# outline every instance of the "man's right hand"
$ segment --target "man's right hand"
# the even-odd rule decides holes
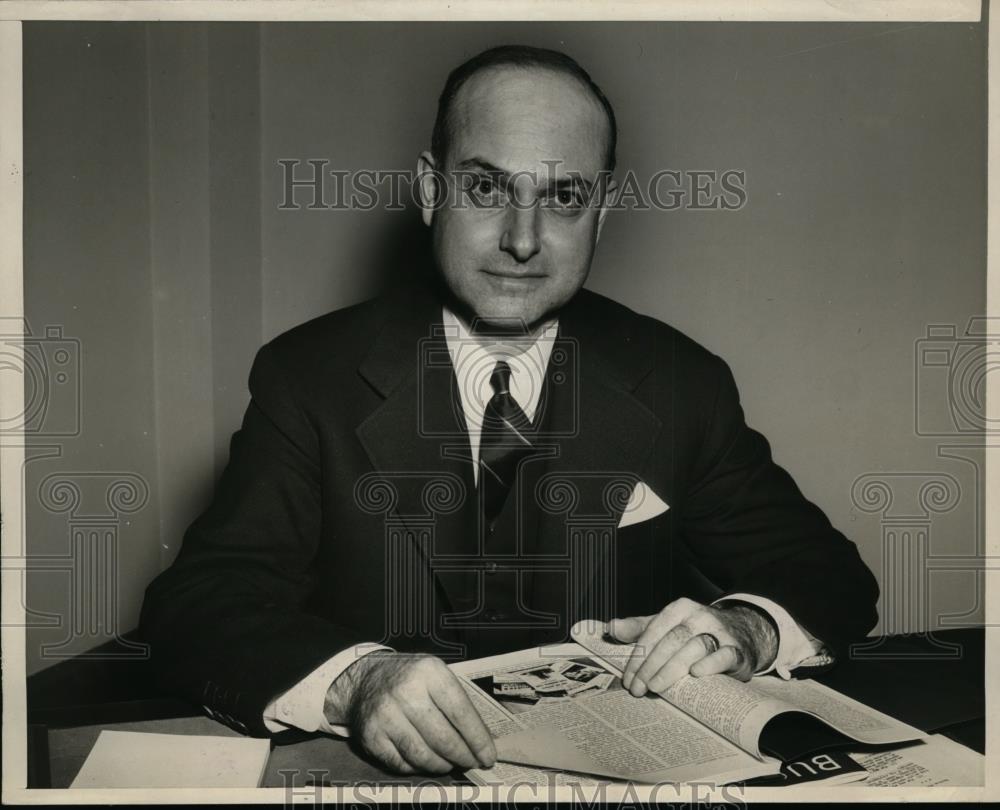
[[[367,752],[391,769],[401,773],[446,773],[454,769],[489,768],[496,762],[496,752],[492,737],[459,681],[441,659],[432,656],[375,651],[352,663],[328,688],[323,711],[331,724],[347,724]]]

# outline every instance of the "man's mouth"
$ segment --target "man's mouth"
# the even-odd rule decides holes
[[[544,278],[546,274],[535,272],[513,271],[509,271],[489,269],[484,269],[483,272],[488,275],[500,279],[519,281],[530,281]]]

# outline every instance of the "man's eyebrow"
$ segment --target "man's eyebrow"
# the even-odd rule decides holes
[[[577,172],[570,171],[568,177],[554,178],[545,184],[545,189],[549,191],[580,186],[588,193],[595,186],[595,181],[589,180]],[[507,170],[497,166],[480,157],[473,157],[461,161],[456,165],[456,169],[461,170],[479,169],[489,174],[494,175],[505,180],[510,178],[514,175]]]
[[[475,169],[480,169],[491,174],[496,174],[505,177],[510,177],[511,173],[479,157],[472,157],[459,162],[455,167],[460,170]]]
[[[571,173],[571,176],[562,178],[555,179],[546,184],[546,190],[559,190],[567,188],[573,189],[582,185],[584,191],[588,192],[594,187],[595,182],[587,179],[576,173]]]

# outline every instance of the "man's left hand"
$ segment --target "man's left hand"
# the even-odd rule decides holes
[[[636,644],[622,677],[623,686],[638,698],[647,692],[662,693],[685,675],[701,676],[723,673],[747,681],[756,672],[769,666],[777,655],[778,639],[774,626],[760,609],[746,603],[732,602],[723,607],[706,606],[685,597],[672,602],[656,615],[612,620],[607,628],[618,641]]]

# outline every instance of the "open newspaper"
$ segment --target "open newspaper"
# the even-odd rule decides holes
[[[550,646],[452,665],[497,742],[498,762],[494,768],[469,771],[468,778],[479,784],[584,784],[607,780],[647,783],[710,781],[719,786],[779,772],[782,761],[806,753],[805,748],[855,741],[867,745],[905,742],[925,737],[924,733],[817,683],[761,676],[746,684],[727,676],[685,677],[659,697],[634,698],[622,686],[619,677],[633,647],[606,640],[603,623],[581,622],[571,632],[576,643]],[[786,737],[785,750],[770,740]]]

